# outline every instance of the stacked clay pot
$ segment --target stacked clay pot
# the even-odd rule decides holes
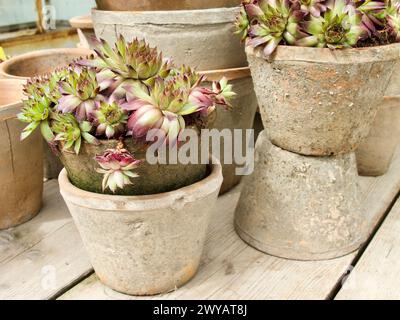
[[[299,260],[312,260],[329,259],[345,255],[357,249],[366,240],[368,227],[361,205],[357,181],[358,177],[356,159],[354,152],[369,133],[393,70],[400,56],[400,44],[368,48],[336,50],[313,48],[279,46],[273,56],[268,61],[259,50],[247,49],[248,58],[265,130],[260,136],[256,149],[255,173],[244,181],[243,192],[236,212],[235,223],[237,232],[246,242],[260,250],[276,256]]]

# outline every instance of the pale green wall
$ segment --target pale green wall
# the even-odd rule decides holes
[[[35,0],[0,0],[0,26],[5,26],[36,21]],[[90,9],[95,6],[95,0],[51,0],[50,3],[56,8],[57,20],[67,20],[73,16],[82,15],[90,12]]]

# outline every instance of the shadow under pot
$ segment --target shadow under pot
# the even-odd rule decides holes
[[[345,154],[354,151],[369,132],[400,54],[400,43],[375,47],[332,50],[325,48],[315,48],[279,46],[269,61],[264,58],[261,51],[247,48],[247,54],[262,118],[270,140],[274,144],[286,150],[304,155],[323,156]]]
[[[33,77],[50,73],[58,68],[67,66],[75,59],[89,55],[93,53],[91,50],[80,48],[63,48],[59,49],[52,49],[35,51],[13,57],[0,65],[0,78],[12,79],[16,79],[25,81]],[[62,164],[46,145],[44,148],[44,177],[48,179],[56,179],[62,168]]]
[[[197,273],[205,242],[207,229],[218,195],[222,180],[221,165],[217,163],[210,165],[206,175],[203,179],[186,187],[155,195],[133,196],[123,196],[107,195],[88,192],[75,187],[68,178],[66,170],[62,171],[59,178],[60,191],[69,209],[87,250],[96,274],[102,283],[119,292],[134,295],[154,295],[175,290],[189,281]]]
[[[34,133],[24,141],[20,141],[20,134],[25,125],[16,118],[21,109],[22,89],[23,82],[17,80],[3,79],[0,82],[0,195],[0,230],[14,227],[31,219],[39,213],[42,205],[43,181],[43,163],[42,140],[39,132]]]

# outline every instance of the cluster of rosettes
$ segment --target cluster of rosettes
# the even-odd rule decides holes
[[[142,40],[134,40],[129,43],[121,36],[113,48],[106,41],[99,41],[95,56],[75,61],[67,68],[53,72],[52,74],[31,79],[26,85],[24,91],[26,97],[22,111],[18,116],[20,120],[29,124],[20,137],[25,140],[38,126],[46,140],[54,149],[79,153],[83,141],[92,144],[99,144],[101,139],[123,139],[130,136],[144,141],[150,130],[158,129],[164,138],[164,143],[175,144],[181,132],[185,129],[186,123],[194,114],[206,118],[217,106],[230,107],[229,101],[235,95],[230,84],[224,79],[214,83],[209,89],[201,85],[206,79],[188,67],[176,68],[169,59],[163,59],[162,54]],[[124,178],[118,172],[107,177],[105,184],[112,190],[129,181],[130,174],[123,170]],[[121,148],[107,151],[107,155],[103,155],[97,159],[104,171],[104,164],[114,153],[126,155],[127,151]]]
[[[242,34],[247,46],[255,48],[261,48],[265,57],[269,57],[280,44],[289,45],[337,49],[342,48],[355,47],[359,44],[368,45],[384,44],[400,41],[400,0],[373,1],[369,0],[243,0],[242,9],[236,21],[237,32]]]
[[[23,139],[30,135],[34,129],[40,126],[47,142],[62,141],[61,147],[65,150],[72,150],[79,153],[81,139],[91,143],[97,143],[99,139],[116,139],[131,136],[135,138],[145,138],[150,129],[159,129],[163,131],[167,143],[174,143],[185,126],[185,117],[197,113],[206,116],[217,106],[229,106],[229,101],[234,95],[231,87],[224,78],[209,89],[201,85],[206,79],[187,67],[175,68],[169,60],[163,60],[162,54],[142,40],[137,39],[127,44],[124,38],[120,37],[114,48],[104,41],[99,42],[96,56],[76,61],[67,68],[55,72],[50,75],[34,78],[27,83],[24,90],[27,98],[19,118],[21,121],[29,123],[22,135]]]

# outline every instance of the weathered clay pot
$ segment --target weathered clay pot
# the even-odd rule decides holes
[[[0,80],[0,188],[0,229],[5,229],[16,226],[29,220],[39,213],[42,203],[43,178],[42,147],[42,142],[39,131],[35,133],[21,143],[20,138],[20,134],[25,125],[16,118],[17,113],[19,113],[22,106],[21,102],[22,94],[22,82],[17,80]]]
[[[312,157],[299,155],[282,149],[271,144],[264,130],[257,141],[255,170],[253,174],[243,179],[243,189],[235,217],[235,225],[238,233],[243,240],[255,248],[272,255],[289,259],[302,260],[318,260],[336,258],[347,254],[357,249],[367,238],[367,226],[361,210],[359,188],[357,182],[357,176],[356,161],[354,153],[332,157]]]
[[[67,66],[75,59],[94,53],[88,49],[76,48],[63,48],[61,49],[52,49],[36,51],[13,57],[0,65],[0,78],[26,80],[35,76],[50,73],[60,67]],[[45,178],[50,179],[57,178],[62,166],[60,162],[57,158],[49,149],[46,144],[44,148],[44,174]]]
[[[393,72],[392,77],[390,81],[386,91],[385,96],[393,97],[396,96],[400,96],[400,61],[398,61]]]
[[[74,17],[69,20],[71,27],[76,28],[80,41],[77,46],[79,47],[77,48],[83,48],[90,49],[95,48],[96,44],[95,38],[96,40],[96,38],[93,26],[93,23],[90,15],[84,15],[86,16],[82,16]]]
[[[255,115],[257,108],[257,99],[254,92],[250,71],[248,67],[241,68],[200,72],[206,75],[209,81],[217,81],[225,76],[233,85],[233,89],[237,95],[232,102],[233,109],[226,110],[221,108],[217,109],[217,117],[213,127],[218,130],[229,129],[233,138],[235,129],[242,129],[240,130],[252,129]],[[236,168],[245,166],[243,163],[238,164],[234,161],[233,164],[226,164],[225,158],[221,158],[224,181],[221,188],[221,194],[227,192],[240,183],[242,176],[236,174]],[[224,141],[221,138],[220,150],[222,156],[225,151]],[[242,135],[243,147],[245,147],[245,139],[246,135],[244,131]],[[234,150],[230,147],[230,152],[234,160]],[[219,157],[219,155],[214,154],[214,156]]]
[[[128,40],[135,38],[145,38],[152,45],[162,51],[165,57],[170,57],[181,64],[189,65],[200,70],[211,70],[233,68],[247,66],[246,56],[239,38],[233,38],[235,16],[240,8],[217,8],[219,9],[196,10],[162,11],[122,12],[93,10],[92,15],[96,36],[112,43],[116,41],[120,33]]]
[[[365,176],[378,176],[383,175],[388,171],[395,151],[400,141],[400,96],[395,97],[385,97],[383,101],[380,105],[378,113],[368,137],[364,140],[356,151],[358,170],[360,175]]]
[[[211,213],[217,199],[222,180],[221,165],[215,164],[210,167],[211,171],[205,179],[187,187],[163,194],[132,197],[104,195],[86,192],[75,187],[69,182],[66,171],[62,171],[59,178],[60,190],[78,228],[96,273],[101,281],[106,285],[117,291],[133,295],[152,295],[172,291],[188,282],[196,273],[199,266]]]
[[[279,46],[271,61],[267,61],[261,57],[260,51],[247,50],[248,58],[263,121],[271,141],[276,145],[284,149],[301,154],[321,156],[348,153],[354,151],[363,139],[367,136],[385,92],[394,67],[400,56],[400,43],[376,47],[336,50],[314,48]]]
[[[204,9],[224,7],[232,7],[240,5],[240,0],[161,0],[163,1],[157,0],[96,0],[97,8],[101,10],[120,11],[141,11],[164,10],[183,10]]]
[[[154,194],[172,191],[195,183],[203,179],[206,175],[207,165],[203,164],[189,164],[185,165],[181,164],[160,164],[150,165],[146,160],[147,147],[141,143],[136,143],[130,138],[125,140],[125,147],[138,159],[143,160],[143,162],[135,172],[139,174],[139,177],[134,179],[133,184],[121,190],[117,190],[116,195],[139,195]],[[118,140],[102,140],[100,146],[91,145],[83,142],[79,155],[68,152],[62,152],[60,156],[61,161],[67,170],[71,182],[77,187],[83,190],[96,193],[103,193],[102,188],[102,183],[103,175],[96,172],[99,167],[98,163],[94,159],[95,156],[103,154],[105,150],[114,148],[118,145]],[[105,193],[113,194],[109,190]]]

